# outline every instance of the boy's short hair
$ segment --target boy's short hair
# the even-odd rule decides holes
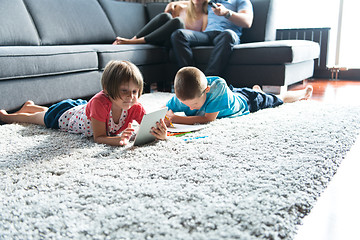
[[[128,83],[131,81],[136,84],[139,88],[139,92],[138,97],[140,97],[143,91],[143,77],[140,71],[137,66],[132,63],[128,61],[121,61],[111,60],[106,66],[102,75],[101,81],[102,87],[112,99],[116,99],[121,98],[120,91],[120,85]]]
[[[177,97],[178,98],[182,100],[189,100],[197,98],[201,96],[204,92],[207,86],[207,81],[206,77],[203,72],[198,69],[195,67],[182,67],[177,73],[175,77],[174,83],[174,87],[175,93]]]

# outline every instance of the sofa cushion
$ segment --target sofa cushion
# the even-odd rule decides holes
[[[0,6],[0,45],[4,46],[17,45],[39,45],[39,40],[38,35],[30,16],[26,9],[24,3],[20,0],[2,0]]]
[[[296,63],[311,60],[319,57],[320,49],[318,43],[312,41],[302,40],[280,40],[278,41],[272,41],[240,44],[235,46],[229,61],[229,64],[240,64],[249,65],[253,64],[258,65],[267,64],[275,64]],[[194,58],[196,63],[201,64],[207,63],[213,47],[194,47]]]
[[[82,44],[91,43],[111,43],[115,37],[115,34],[110,23],[100,5],[96,0],[63,0],[59,1],[39,0],[24,0],[25,3],[34,21],[40,37],[42,45]]]
[[[131,38],[136,35],[139,31],[147,22],[147,17],[144,5],[140,3],[134,3],[124,2],[109,0],[98,0],[106,13],[117,36],[119,36],[127,38]]]
[[[99,64],[99,69],[103,70],[106,64],[111,60],[127,60],[133,63],[138,66],[145,65],[157,64],[162,63],[166,63],[168,58],[168,54],[165,48],[160,47],[148,44],[127,44],[125,45],[91,45],[87,46],[98,52]]]
[[[0,72],[0,80],[48,75],[56,75],[66,73],[94,70],[98,70],[98,60],[96,52],[84,46],[27,46],[17,47],[0,47],[0,65],[2,69]]]
[[[27,78],[21,78],[4,81],[0,81],[0,94],[1,98],[0,105],[0,109],[14,110],[20,108],[24,102],[30,99],[36,103],[42,105],[52,104],[68,98],[86,98],[93,95],[101,90],[101,73],[97,71],[87,71],[85,72],[80,72],[67,74],[63,74],[51,76],[43,76]]]

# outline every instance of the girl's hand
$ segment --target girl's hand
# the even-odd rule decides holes
[[[164,121],[164,119],[160,119],[160,122],[157,122],[157,128],[153,127],[151,133],[153,135],[158,139],[162,140],[166,139],[167,135],[167,127]]]
[[[132,125],[133,124],[129,123],[127,128],[121,133],[120,138],[120,145],[124,145],[128,144],[130,139],[133,134],[134,130],[135,131],[132,127]]]

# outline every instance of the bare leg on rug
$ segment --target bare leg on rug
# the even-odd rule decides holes
[[[16,122],[21,123],[29,123],[41,125],[45,125],[44,120],[44,116],[48,108],[43,106],[36,105],[33,101],[27,101],[21,108],[20,110],[14,113],[8,113],[4,110],[0,110],[0,120],[3,122],[8,123],[12,123]]]
[[[283,100],[284,103],[290,103],[295,102],[301,100],[306,100],[311,98],[313,91],[313,87],[310,85],[309,85],[304,88],[304,89],[292,91],[288,91],[280,95],[278,95],[279,98]],[[256,91],[264,93],[260,87],[259,85],[254,85],[252,89],[255,91]]]

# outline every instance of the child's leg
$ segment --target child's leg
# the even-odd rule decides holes
[[[8,123],[12,123],[16,122],[21,123],[30,123],[40,125],[45,125],[44,120],[44,116],[48,108],[42,106],[36,105],[31,101],[27,101],[22,107],[20,110],[14,113],[9,114],[4,110],[0,110],[0,120],[3,122]]]
[[[24,103],[24,104],[19,111],[15,112],[18,113],[32,113],[46,111],[49,109],[46,107],[34,104],[34,102],[30,100]]]
[[[290,103],[295,102],[301,100],[306,100],[310,98],[311,98],[313,91],[313,87],[310,85],[308,85],[305,89],[292,91],[288,91],[283,94],[279,95],[278,97],[283,100],[284,103]]]
[[[44,120],[44,116],[46,112],[46,111],[39,112],[33,113],[14,113],[10,114],[8,113],[4,110],[0,110],[0,120],[6,123],[16,123],[14,122],[21,123],[30,123],[40,125],[45,125]]]
[[[255,91],[259,92],[264,93],[266,92],[263,92],[260,86],[259,85],[255,85],[251,88]]]
[[[292,91],[288,91],[283,94],[276,96],[278,97],[285,103],[291,103],[300,100],[306,100],[312,97],[313,87],[310,85],[308,85],[305,89]],[[254,85],[252,89],[255,91],[259,92],[264,93],[259,85]]]

